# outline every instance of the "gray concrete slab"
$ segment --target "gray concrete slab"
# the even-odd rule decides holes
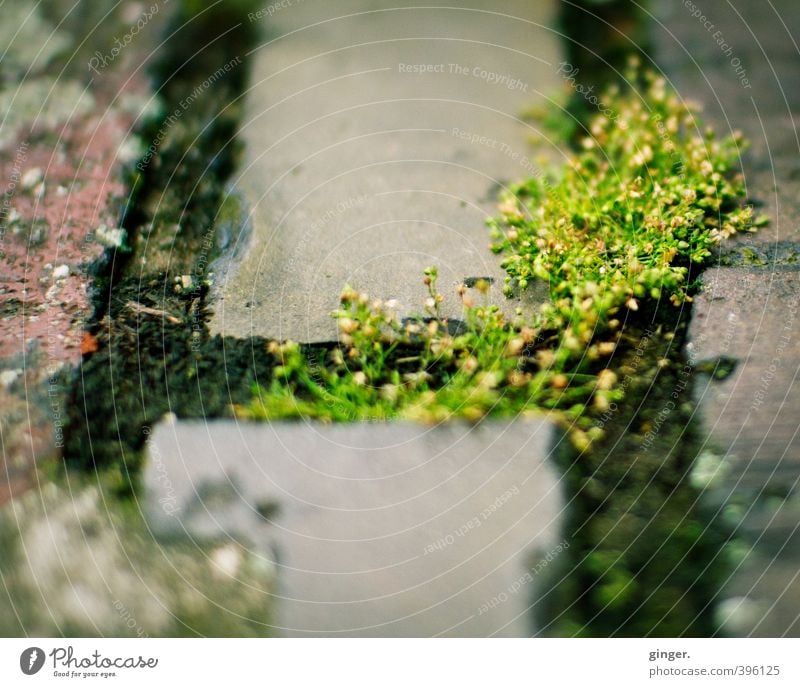
[[[708,438],[708,450],[703,455],[719,462],[717,476],[705,493],[709,504],[722,507],[751,551],[736,569],[723,593],[728,598],[722,609],[726,631],[741,635],[800,635],[798,523],[800,519],[800,503],[796,488],[800,469],[800,393],[796,375],[800,366],[797,307],[800,290],[795,266],[800,236],[800,194],[798,116],[800,110],[797,33],[800,28],[800,17],[792,0],[745,0],[735,3],[657,3],[652,7],[659,23],[654,29],[656,63],[683,97],[702,104],[702,117],[721,133],[742,130],[753,146],[742,154],[749,197],[770,217],[770,225],[724,249],[726,263],[743,267],[708,271],[704,277],[704,291],[695,301],[689,353],[696,361],[722,355],[738,359],[738,369],[725,381],[696,381],[704,436]]]
[[[570,543],[562,541],[561,523],[563,503],[558,475],[547,459],[555,428],[548,421],[520,419],[472,426],[459,423],[431,427],[409,424],[327,425],[299,423],[240,424],[230,421],[161,423],[150,438],[144,479],[149,523],[158,535],[215,539],[243,544],[275,565],[278,591],[272,603],[277,635],[300,636],[529,636],[533,631],[531,610],[543,589],[541,571]]]
[[[772,222],[752,237],[752,241],[770,245],[780,241],[800,241],[800,108],[800,71],[797,66],[800,55],[797,38],[800,33],[800,14],[794,0],[740,0],[735,3],[687,2],[654,2],[652,9],[659,24],[652,29],[656,45],[654,60],[683,97],[703,105],[702,117],[721,133],[741,130],[752,143],[750,150],[744,151],[746,180],[750,197],[764,205],[759,209],[771,216]]]
[[[500,292],[505,274],[488,248],[487,218],[496,214],[496,192],[510,182],[542,173],[527,142],[536,129],[520,120],[520,113],[560,87],[558,38],[551,29],[555,1],[499,0],[488,7],[478,0],[461,0],[446,7],[422,7],[420,1],[356,0],[335,3],[309,0],[275,11],[269,19],[271,38],[255,52],[241,136],[246,152],[232,192],[241,197],[249,228],[233,240],[232,256],[216,265],[215,308],[211,331],[242,337],[256,335],[309,342],[335,340],[338,334],[330,315],[345,284],[366,292],[375,298],[398,299],[401,315],[421,312],[426,294],[421,272],[430,264],[439,267],[444,315],[457,318],[463,311],[454,287],[468,277],[490,277],[496,281],[489,297],[511,314],[521,305],[529,310],[548,297],[543,285],[510,302]]]
[[[747,550],[722,593],[729,599],[722,609],[731,616],[724,624],[726,630],[735,634],[762,636],[800,636],[800,415],[800,270],[756,270],[749,268],[717,268],[704,273],[702,290],[695,300],[687,350],[693,365],[732,357],[737,364],[733,373],[722,381],[699,377],[695,383],[705,448],[700,460],[715,462],[710,472],[716,476],[705,486],[706,503],[721,508]]]
[[[708,361],[723,356],[732,358],[738,363],[734,371],[727,379],[698,382],[697,388],[704,427],[713,445],[728,457],[738,476],[736,481],[743,485],[761,487],[773,481],[797,479],[800,475],[800,315],[800,272],[792,270],[778,271],[754,271],[747,268],[720,268],[707,271],[702,277],[703,289],[695,301],[687,351],[693,363]]]

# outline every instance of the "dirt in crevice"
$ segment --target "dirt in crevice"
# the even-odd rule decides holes
[[[605,89],[614,84],[623,85],[625,68],[632,57],[648,66],[652,47],[648,23],[647,0],[607,0],[603,2],[592,0],[572,0],[560,3],[558,19],[558,28],[563,38],[564,61],[559,67],[559,73],[571,91],[565,107],[567,118],[572,118],[573,135],[575,142],[588,133],[588,120],[598,112],[597,99],[602,103],[602,95]]]
[[[235,137],[241,113],[241,95],[247,81],[247,53],[258,38],[256,25],[245,17],[256,3],[246,0],[225,0],[210,7],[186,0],[176,6],[165,33],[169,38],[150,71],[159,106],[137,132],[143,154],[128,170],[126,182],[131,192],[119,212],[127,240],[119,248],[109,252],[96,270],[94,286],[94,318],[89,326],[91,345],[78,370],[68,402],[64,457],[69,465],[118,473],[120,491],[128,494],[135,484],[148,427],[169,412],[185,417],[219,417],[227,415],[231,404],[248,400],[254,382],[268,383],[270,372],[263,341],[210,337],[206,325],[208,317],[208,268],[217,254],[216,220],[226,203],[225,181],[236,166],[239,148]]]

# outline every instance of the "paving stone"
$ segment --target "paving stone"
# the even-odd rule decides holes
[[[241,139],[247,152],[233,186],[249,219],[248,230],[235,238],[235,257],[216,265],[216,310],[210,330],[240,337],[255,335],[309,342],[335,340],[337,332],[330,315],[345,284],[378,298],[399,300],[401,314],[421,312],[426,294],[421,272],[429,265],[438,265],[446,315],[457,318],[463,312],[454,287],[468,277],[491,277],[495,283],[490,297],[512,315],[518,306],[531,307],[547,298],[544,287],[509,302],[500,292],[505,274],[490,250],[485,218],[496,215],[496,192],[510,182],[541,172],[526,141],[536,129],[520,120],[520,113],[559,87],[557,37],[548,27],[556,3],[501,0],[488,9],[479,0],[466,0],[447,7],[413,7],[419,3],[364,0],[331,3],[320,0],[293,4],[269,17],[270,40],[255,52]]]
[[[665,73],[684,98],[693,100],[703,106],[702,117],[720,132],[743,131],[753,146],[745,155],[745,175],[750,197],[764,206],[759,208],[771,217],[771,223],[752,237],[753,241],[770,244],[782,241],[800,241],[800,138],[800,72],[797,68],[799,56],[796,37],[800,31],[800,15],[793,0],[777,0],[767,3],[756,0],[741,0],[735,4],[700,2],[655,3],[652,9],[660,23],[654,30],[656,48],[654,57],[657,67]]]
[[[800,480],[800,381],[800,270],[756,270],[749,268],[717,268],[704,273],[702,291],[695,299],[687,349],[692,363],[702,367],[721,358],[733,358],[737,363],[733,373],[723,380],[698,378],[695,383],[706,452],[719,460],[713,471],[717,475],[706,488],[706,502],[722,509],[746,545],[752,548],[727,584],[724,595],[743,600],[736,608],[760,609],[760,613],[742,612],[734,616],[750,618],[753,622],[733,621],[726,624],[739,634],[800,636],[800,598],[798,582],[800,566],[799,508]]]
[[[269,613],[267,592],[274,580],[272,567],[234,544],[224,543],[203,548],[155,541],[136,511],[118,504],[111,493],[75,480],[64,490],[45,482],[0,510],[0,572],[3,582],[0,594],[0,637],[33,635],[43,637],[84,636],[142,637],[155,636],[218,636],[249,637],[269,635],[265,619]]]
[[[694,363],[723,356],[738,360],[736,370],[725,380],[698,384],[704,423],[714,444],[734,462],[743,484],[759,486],[773,480],[800,476],[800,438],[798,434],[798,408],[800,404],[800,383],[797,378],[800,362],[800,271],[753,271],[746,268],[718,268],[704,273],[702,294],[696,299],[687,350]]]
[[[471,426],[459,423],[430,427],[409,424],[329,425],[299,423],[245,424],[222,421],[206,423],[182,421],[159,423],[150,439],[144,479],[148,518],[155,533],[167,538],[181,535],[244,544],[276,565],[278,593],[273,603],[277,633],[292,636],[527,636],[533,632],[531,608],[543,588],[538,572],[569,543],[561,541],[562,500],[559,479],[547,456],[554,438],[552,424],[543,420],[522,419]]]

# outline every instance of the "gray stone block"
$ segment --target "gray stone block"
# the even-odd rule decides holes
[[[800,15],[793,0],[773,0],[768,4],[755,0],[741,0],[735,4],[667,2],[653,3],[652,10],[659,23],[652,29],[656,46],[654,58],[659,70],[664,72],[683,97],[703,104],[703,121],[712,123],[720,134],[741,130],[752,143],[751,149],[743,153],[749,197],[764,204],[760,209],[771,217],[771,223],[752,237],[754,242],[772,246],[779,241],[800,241],[800,179],[798,163],[800,148],[797,130],[800,107],[800,75],[796,37],[800,31]],[[707,21],[695,16],[698,9]]]
[[[698,380],[696,387],[703,423],[713,447],[728,456],[739,486],[765,487],[769,483],[781,480],[794,481],[800,474],[800,438],[798,434],[800,399],[800,383],[797,378],[800,360],[800,271],[755,271],[744,268],[719,268],[706,271],[702,278],[703,289],[695,301],[687,348],[690,359],[695,364],[723,357],[733,358],[737,363],[733,373],[724,380]]]
[[[717,455],[716,476],[705,485],[706,503],[721,508],[746,550],[721,594],[727,599],[721,607],[723,628],[734,634],[760,636],[800,636],[800,596],[798,592],[800,553],[798,530],[800,467],[800,382],[800,271],[759,271],[746,268],[719,268],[704,272],[702,289],[695,300],[687,350],[692,364],[715,364],[720,357],[734,359],[737,367],[723,380],[697,378],[695,385],[705,446],[704,457]]]
[[[211,331],[242,337],[253,335],[310,342],[335,340],[338,333],[330,315],[345,284],[383,300],[398,299],[401,316],[422,311],[426,293],[421,274],[429,264],[439,267],[444,315],[459,319],[463,308],[453,289],[467,277],[489,277],[495,281],[489,297],[511,316],[519,306],[529,311],[549,297],[546,284],[509,301],[500,292],[505,274],[487,247],[490,239],[484,220],[497,214],[497,191],[513,181],[542,174],[527,141],[537,128],[519,119],[522,111],[560,87],[558,38],[548,27],[555,3],[501,0],[488,9],[478,0],[449,3],[457,7],[417,7],[387,0],[352,0],[334,3],[309,0],[283,9],[269,19],[273,37],[255,52],[241,136],[246,152],[232,191],[242,199],[248,230],[233,238],[228,257],[215,266],[215,313],[210,323]]]
[[[430,427],[410,424],[322,425],[313,423],[239,424],[230,421],[161,423],[150,438],[145,474],[148,518],[156,534],[242,542],[276,566],[278,591],[273,600],[276,634],[300,636],[526,636],[533,633],[531,610],[543,589],[539,572],[570,544],[561,539],[562,496],[558,475],[547,459],[555,430],[549,421],[522,419],[471,426],[461,423]]]

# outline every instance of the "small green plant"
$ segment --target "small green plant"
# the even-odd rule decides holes
[[[502,264],[508,273],[508,289],[514,281],[523,289],[534,277],[550,281],[553,304],[544,317],[557,326],[588,326],[606,322],[623,308],[636,311],[640,299],[668,299],[677,306],[689,298],[689,267],[706,263],[714,246],[734,233],[754,229],[753,208],[740,204],[745,191],[742,176],[735,171],[744,142],[738,133],[719,142],[711,129],[703,130],[691,106],[682,103],[677,95],[668,91],[663,78],[645,75],[645,90],[621,96],[614,88],[605,99],[611,106],[591,121],[591,135],[581,140],[581,150],[565,165],[556,179],[534,178],[513,187],[501,201],[501,218],[492,221],[495,251],[506,256]]]
[[[697,120],[695,113],[655,75],[645,75],[643,91],[613,89],[603,98],[608,107],[591,121],[591,134],[556,175],[525,180],[501,197],[500,216],[490,222],[494,251],[502,255],[507,276],[506,290],[525,289],[534,278],[549,281],[551,300],[529,321],[507,321],[496,307],[473,303],[464,286],[457,289],[466,313],[458,327],[440,316],[439,306],[444,296],[436,290],[436,269],[425,270],[429,292],[424,316],[400,322],[391,303],[372,302],[368,295],[346,289],[335,314],[341,334],[339,345],[330,350],[305,349],[295,343],[269,343],[276,365],[270,386],[255,388],[252,403],[236,409],[240,416],[258,419],[312,417],[328,421],[379,420],[400,417],[431,423],[460,417],[474,422],[485,416],[554,411],[571,425],[573,442],[582,449],[603,434],[585,413],[590,407],[602,412],[623,395],[609,361],[622,335],[622,321],[643,306],[666,301],[678,306],[691,299],[691,269],[708,261],[716,244],[736,233],[756,228],[751,207],[743,205],[744,183],[736,169],[743,140],[738,134],[720,141]]]
[[[400,321],[391,302],[370,301],[368,295],[347,288],[341,297],[341,308],[335,312],[340,332],[340,345],[330,350],[306,349],[295,343],[270,342],[268,349],[275,358],[272,383],[265,389],[259,388],[251,405],[238,409],[239,414],[261,420],[304,416],[329,421],[379,420],[401,417],[429,423],[461,417],[474,422],[489,414],[515,414],[525,410],[564,407],[568,399],[586,399],[598,385],[597,376],[558,373],[554,352],[545,347],[533,328],[509,326],[496,306],[477,306],[471,303],[464,287],[458,290],[465,304],[465,321],[456,325],[439,316],[439,305],[445,297],[436,290],[436,268],[428,268],[424,278],[429,290],[425,316]],[[600,386],[609,386],[606,376]],[[477,284],[480,291],[489,284]]]

